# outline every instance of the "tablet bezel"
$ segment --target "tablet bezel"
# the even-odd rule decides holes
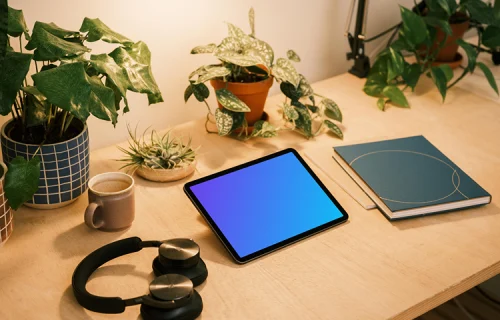
[[[348,220],[348,215],[346,211],[324,185],[295,149],[290,148],[253,160],[231,168],[189,182],[184,185],[184,191],[202,216],[229,252],[235,261],[242,264],[258,258],[296,242],[344,222]],[[241,257],[236,251],[192,191],[191,187],[219,177],[248,167],[275,158],[279,157],[288,153],[292,153],[312,177],[339,210],[342,216],[317,227],[309,230],[248,255]]]

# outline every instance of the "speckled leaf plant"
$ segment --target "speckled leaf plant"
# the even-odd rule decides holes
[[[336,137],[343,138],[342,130],[332,121],[342,122],[342,114],[336,103],[330,99],[315,93],[307,80],[303,75],[298,73],[293,63],[300,62],[300,58],[296,52],[289,50],[286,58],[275,59],[273,50],[269,44],[255,37],[254,11],[252,7],[249,12],[249,20],[251,33],[247,34],[235,25],[228,23],[228,36],[218,45],[212,43],[193,48],[190,54],[211,54],[218,59],[220,63],[201,66],[189,75],[189,84],[184,93],[185,102],[193,95],[200,102],[204,102],[208,109],[207,120],[205,124],[207,131],[211,132],[208,127],[209,122],[215,123],[218,134],[222,136],[231,135],[241,139],[248,139],[254,137],[274,137],[282,130],[294,130],[309,138],[313,137],[321,132],[322,128],[327,127]],[[216,90],[216,99],[224,108],[217,108],[213,113],[207,101],[210,92],[205,82],[215,78],[227,82],[252,82],[265,80],[269,77],[274,77],[280,85],[281,90],[285,96],[285,100],[281,106],[283,120],[281,126],[275,126],[266,121],[257,121],[251,134],[248,129],[248,124],[245,119],[245,113],[251,109],[227,88]],[[315,97],[320,97],[320,101],[317,105]]]

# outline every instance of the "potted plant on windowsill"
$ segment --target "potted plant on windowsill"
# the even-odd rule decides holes
[[[145,136],[145,132],[140,138],[137,134],[137,129],[133,131],[128,128],[130,138],[128,149],[118,148],[125,154],[125,158],[118,160],[126,163],[122,168],[127,168],[132,170],[131,174],[136,173],[147,180],[159,182],[168,182],[182,179],[192,174],[196,167],[196,152],[191,146],[191,137],[186,144],[179,137],[174,137],[170,131],[160,136],[155,130],[152,130],[148,141]]]
[[[8,35],[10,36],[4,63],[4,69],[0,77],[0,114],[13,117],[2,127],[1,138],[3,158],[9,169],[6,176],[5,192],[11,206],[16,209],[24,203],[28,206],[44,209],[60,207],[72,202],[86,191],[89,174],[89,149],[87,119],[90,115],[116,124],[120,105],[123,101],[123,112],[129,111],[126,90],[146,93],[150,104],[163,101],[160,92],[151,72],[149,48],[142,42],[134,42],[112,30],[98,19],[85,18],[79,31],[64,30],[53,23],[36,22],[30,36],[21,10],[9,9]],[[100,40],[119,45],[109,54],[89,55],[90,50],[84,43]],[[32,82],[27,77],[32,61],[37,72],[31,75]],[[32,53],[23,52],[23,35],[27,41],[25,49],[35,51]],[[13,46],[19,47],[19,52],[14,51]]]
[[[208,122],[214,122],[219,135],[232,135],[242,139],[247,139],[253,137],[274,137],[281,130],[294,130],[310,138],[320,133],[324,125],[336,136],[342,138],[343,134],[341,128],[333,121],[342,122],[342,114],[336,103],[332,100],[314,92],[306,78],[295,69],[293,62],[299,62],[301,58],[292,50],[287,51],[287,58],[274,59],[274,52],[270,45],[255,37],[254,18],[254,11],[250,8],[249,17],[251,33],[247,34],[232,24],[228,23],[228,37],[224,38],[219,45],[211,44],[196,47],[192,49],[191,54],[211,54],[218,59],[219,63],[202,66],[189,75],[189,84],[185,91],[184,98],[186,102],[193,94],[198,101],[205,103],[208,109],[207,119],[205,126],[207,131],[211,132],[208,126]],[[268,92],[275,79],[280,85],[280,89],[286,96],[285,101],[281,106],[283,118],[283,124],[277,127],[268,122],[269,116],[263,111]],[[218,108],[213,112],[207,102],[210,92],[205,84],[208,80],[214,88],[218,103]],[[317,97],[322,99],[316,104]]]
[[[398,39],[392,43],[377,56],[363,89],[365,93],[378,98],[377,105],[383,111],[388,102],[401,107],[410,107],[403,92],[407,89],[414,90],[422,74],[431,78],[444,100],[446,96],[446,92],[468,74],[474,72],[477,66],[484,73],[490,85],[498,95],[498,87],[491,71],[485,64],[476,61],[479,52],[485,50],[484,46],[492,49],[500,46],[500,3],[492,8],[480,0],[462,0],[457,3],[455,0],[426,0],[423,7],[417,6],[413,11],[400,6],[402,21]],[[456,59],[459,45],[466,52],[468,62],[462,73],[456,79],[449,63],[460,64],[460,60]],[[466,42],[462,39],[463,34],[469,25],[477,29],[478,33],[478,45],[473,45]],[[416,62],[410,63],[405,60],[403,53],[410,53]],[[458,28],[459,33],[454,33],[453,24]]]

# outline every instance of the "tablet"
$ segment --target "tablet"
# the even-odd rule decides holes
[[[348,216],[346,212],[294,149],[287,149],[188,183],[184,187],[184,191],[230,253],[238,263],[245,263],[348,220]]]

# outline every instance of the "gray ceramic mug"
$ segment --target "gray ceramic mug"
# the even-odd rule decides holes
[[[110,172],[94,176],[89,182],[89,188],[88,193],[89,203],[85,213],[85,224],[91,228],[109,231],[124,229],[131,226],[135,216],[134,180],[130,175],[119,172]]]

